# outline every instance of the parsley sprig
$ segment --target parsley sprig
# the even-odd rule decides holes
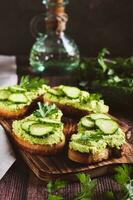
[[[90,176],[83,173],[79,173],[77,174],[76,175],[77,179],[78,179],[80,184],[80,188],[81,188],[79,193],[78,193],[74,199],[75,200],[91,200],[92,197],[95,191],[96,187],[96,180],[91,180]],[[61,189],[65,188],[67,186],[67,182],[65,181],[63,181],[59,179],[59,180],[54,181],[56,182],[51,182],[51,181],[47,184],[48,196],[48,200],[63,200],[63,196],[59,195],[58,193],[60,190]]]
[[[119,184],[120,188],[120,193],[121,194],[117,195],[111,191],[106,192],[105,195],[106,199],[115,200],[133,200],[133,180],[131,178],[132,167],[127,165],[122,165],[117,167],[116,166],[115,171],[116,173],[114,177],[114,180]]]
[[[120,196],[121,200],[133,200],[133,180],[131,180],[131,177],[130,179],[132,168],[130,166],[126,165],[121,165],[123,166],[120,166],[115,169],[116,173],[116,175],[114,177],[115,181],[119,184],[121,189],[121,193]]]
[[[91,180],[90,176],[85,174],[86,173],[80,173],[76,175],[80,183],[80,185],[81,191],[79,192],[74,200],[91,200],[96,188],[96,180]]]
[[[40,108],[33,113],[34,115],[35,116],[41,118],[43,118],[53,114],[57,112],[58,111],[56,105],[54,104],[50,105],[47,103],[43,104],[40,102],[38,102],[38,107]]]
[[[50,181],[47,185],[48,195],[48,200],[63,200],[63,197],[62,196],[58,194],[59,190],[65,188],[67,184],[67,182],[59,179],[54,182]]]
[[[19,83],[20,87],[21,87],[27,90],[35,90],[42,86],[42,85],[47,83],[48,82],[44,79],[42,79],[38,77],[31,78],[28,76],[22,76],[21,80],[20,81],[20,85]]]

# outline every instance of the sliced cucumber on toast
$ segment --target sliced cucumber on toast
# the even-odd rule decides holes
[[[14,86],[13,85],[10,89],[10,91],[17,93],[18,92],[25,92],[27,90],[17,85]]]
[[[96,126],[102,131],[106,134],[112,134],[118,129],[119,125],[114,121],[110,119],[97,119],[95,122]]]
[[[49,91],[49,93],[50,93],[56,96],[63,96],[63,92],[61,90],[57,89],[52,89],[52,87]]]
[[[92,113],[94,114],[90,114],[90,118],[93,120],[102,119],[111,119],[108,115],[100,113]]]
[[[48,118],[40,118],[39,121],[50,124],[60,124],[61,122],[60,121]]]
[[[27,97],[23,94],[21,93],[13,93],[15,94],[11,94],[8,99],[9,100],[16,103],[27,103],[28,101]]]
[[[34,136],[40,137],[45,136],[51,133],[53,129],[54,128],[49,125],[45,124],[40,124],[36,123],[36,124],[31,125],[29,129],[29,133]]]
[[[32,121],[25,121],[24,124],[23,122],[21,126],[23,130],[26,130],[24,131],[29,132],[29,129],[31,125],[36,123],[37,122],[30,120]]]
[[[94,121],[92,120],[88,117],[83,117],[81,120],[81,124],[85,127],[90,128],[94,127],[95,125]]]
[[[1,90],[0,93],[0,100],[7,100],[10,95],[11,95],[11,92],[6,90]]]
[[[79,97],[80,93],[80,89],[79,89],[75,87],[64,86],[60,86],[60,87],[67,97],[68,96],[70,98],[75,99]]]

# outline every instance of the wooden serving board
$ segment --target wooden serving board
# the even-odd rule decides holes
[[[48,180],[53,180],[57,178],[61,178],[66,179],[73,180],[74,176],[72,176],[76,173],[80,172],[84,172],[89,173],[91,177],[96,177],[104,175],[108,173],[112,172],[113,167],[117,164],[127,163],[129,164],[133,163],[133,144],[127,142],[126,146],[127,148],[126,155],[123,156],[119,158],[110,159],[105,161],[100,162],[96,164],[86,165],[88,164],[80,164],[70,161],[67,157],[67,148],[61,153],[55,156],[44,156],[34,155],[30,153],[24,151],[18,148],[20,153],[25,161],[29,167],[35,174],[38,178],[46,182],[50,181]],[[75,130],[75,125],[72,120],[67,120],[65,123],[65,132],[67,136]],[[12,121],[0,120],[0,123],[4,128],[9,136],[13,139],[12,136],[11,127]],[[129,129],[128,125],[124,123],[117,120],[125,132]]]

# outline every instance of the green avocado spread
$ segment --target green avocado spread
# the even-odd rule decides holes
[[[55,107],[51,108],[51,105],[44,105],[46,106],[41,105],[41,107],[31,115],[21,120],[16,120],[14,121],[12,126],[13,130],[13,133],[17,135],[17,137],[21,137],[20,138],[33,144],[50,145],[56,144],[63,140],[64,140],[63,127],[63,125],[61,121],[62,113],[62,112]]]
[[[98,113],[98,114],[93,114],[92,113],[93,117],[90,117],[91,115],[86,116],[82,118],[78,124],[78,133],[72,135],[71,140],[69,144],[70,149],[84,153],[92,153],[92,154],[96,153],[101,152],[106,148],[108,147],[113,148],[120,149],[121,145],[123,145],[125,142],[125,138],[124,133],[116,122],[109,117],[104,114],[105,115],[101,114]],[[96,116],[96,119],[92,118],[94,117],[94,115]],[[99,119],[100,121],[100,127],[99,124]]]
[[[43,85],[37,89],[36,90],[32,89],[31,90],[27,90],[23,88],[18,85],[14,85],[16,86],[4,87],[5,88],[1,87],[0,90],[0,108],[6,109],[7,110],[16,112],[20,109],[31,104],[32,101],[41,95],[45,93],[48,87],[49,86]]]
[[[55,88],[56,89],[50,88],[48,89],[46,95],[45,93],[44,98],[49,99],[56,103],[57,102],[66,105],[72,106],[79,109],[84,110],[91,112],[99,113],[99,112],[103,113],[107,113],[109,109],[110,108],[106,105],[105,105],[103,100],[101,100],[99,95],[97,94],[91,94],[85,91],[83,91],[75,87],[65,86],[63,85],[61,85]]]

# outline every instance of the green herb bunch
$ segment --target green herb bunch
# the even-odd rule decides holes
[[[91,180],[90,176],[83,173],[80,173],[76,174],[76,176],[80,184],[80,191],[76,196],[74,199],[75,200],[91,200],[96,188],[96,180]],[[51,181],[47,184],[48,196],[48,200],[63,200],[63,196],[58,194],[59,191],[67,186],[67,182],[65,181],[59,180],[54,181],[56,182],[51,182]]]
[[[35,90],[42,86],[42,85],[47,83],[48,82],[44,79],[42,79],[38,77],[31,78],[28,76],[22,76],[22,78],[21,78],[19,86],[22,88],[26,89],[27,90]]]
[[[79,85],[83,87],[84,88],[90,88],[93,84],[93,82],[99,84],[113,85],[115,86],[116,85],[120,87],[133,87],[133,80],[132,82],[133,76],[133,56],[126,58],[122,58],[120,57],[111,59],[109,56],[110,56],[110,52],[105,48],[104,48],[100,50],[97,57],[95,58],[85,58],[81,59],[80,66],[80,81]]]
[[[119,166],[115,168],[116,175],[115,173],[114,179],[118,184],[120,186],[120,190],[119,194],[116,195],[116,194],[110,191],[106,192],[105,195],[105,199],[116,200],[133,200],[133,179],[131,179],[132,167],[127,165],[121,165],[123,166]]]
[[[103,199],[108,200],[133,200],[133,180],[131,179],[132,171],[132,167],[127,165],[122,165],[115,168],[115,172],[114,179],[116,182],[120,187],[120,192],[116,194],[111,191],[108,191],[103,194]],[[85,174],[86,173],[77,173],[76,176],[79,182],[80,186],[80,192],[72,199],[75,200],[91,200],[93,197],[96,190],[97,185],[97,181],[94,179],[95,180],[91,180],[90,176]],[[62,195],[59,194],[60,190],[66,187],[68,182],[60,180],[56,180],[55,182],[50,181],[47,185],[48,196],[48,200],[62,200],[64,199]]]

